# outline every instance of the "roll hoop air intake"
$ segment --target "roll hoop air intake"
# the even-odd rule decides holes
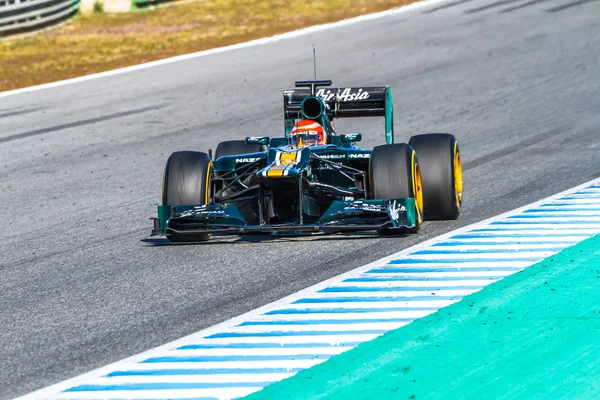
[[[301,111],[304,118],[308,119],[315,120],[319,118],[323,115],[324,109],[323,101],[321,99],[314,96],[310,96],[303,99],[301,105]]]

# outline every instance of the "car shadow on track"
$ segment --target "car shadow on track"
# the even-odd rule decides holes
[[[400,234],[392,236],[382,236],[375,232],[370,233],[360,232],[345,232],[343,233],[338,232],[334,233],[319,233],[297,234],[285,233],[287,234],[265,234],[223,235],[211,237],[207,242],[181,242],[175,243],[171,242],[165,237],[140,239],[148,247],[175,246],[202,245],[245,244],[252,243],[286,243],[304,241],[311,241],[370,240],[385,238],[406,238],[409,234]]]

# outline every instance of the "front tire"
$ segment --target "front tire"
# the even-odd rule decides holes
[[[419,164],[415,151],[407,143],[400,143],[398,144],[388,144],[375,147],[371,154],[369,168],[369,197],[372,199],[379,199],[388,200],[398,198],[415,198],[415,202],[417,214],[416,227],[404,231],[411,233],[415,233],[420,229],[423,219],[423,199],[421,187],[421,176]],[[380,233],[388,234],[395,233],[397,230],[389,229],[382,229]]]
[[[210,203],[210,194],[212,166],[212,162],[207,154],[202,152],[188,151],[173,152],[167,161],[164,175],[162,199],[163,205],[177,206],[186,205],[203,205]],[[201,234],[187,235],[167,234],[167,239],[172,242],[208,241],[210,234]]]
[[[424,215],[426,220],[453,220],[457,219],[461,211],[463,192],[462,167],[459,147],[456,139],[452,134],[438,133],[416,135],[410,138],[409,144],[416,152],[420,162],[423,186],[424,208]]]
[[[266,146],[258,144],[248,144],[243,140],[232,140],[219,143],[215,151],[214,158],[216,161],[219,157],[226,156],[231,156],[240,155],[259,152],[266,151]]]

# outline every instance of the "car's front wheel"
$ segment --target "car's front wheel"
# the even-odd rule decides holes
[[[210,203],[210,192],[212,172],[212,162],[207,153],[191,151],[179,151],[171,154],[167,161],[163,181],[163,186],[162,201],[163,205],[177,206],[186,205],[202,205]],[[173,242],[194,241],[205,241],[209,239],[209,234],[180,235],[174,234],[167,234],[167,239]]]
[[[416,212],[417,210],[416,226],[407,232],[414,233],[420,229],[423,219],[423,196],[421,186],[420,166],[415,152],[412,147],[405,143],[388,144],[375,147],[371,153],[369,169],[369,197],[372,199],[380,199],[387,200],[399,198],[415,198]],[[397,231],[385,229],[380,233],[390,234]]]
[[[226,156],[231,156],[240,155],[259,152],[266,151],[266,146],[258,144],[248,144],[243,140],[230,140],[228,141],[220,142],[217,147],[214,154],[214,158],[216,161],[219,157]]]

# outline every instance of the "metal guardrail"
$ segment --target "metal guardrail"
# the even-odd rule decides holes
[[[42,28],[57,23],[74,15],[79,10],[80,0],[0,0],[0,36],[11,34],[24,32]]]

